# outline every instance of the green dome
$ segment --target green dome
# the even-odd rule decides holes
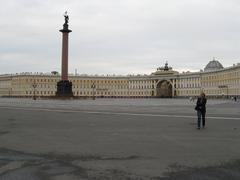
[[[218,70],[223,69],[223,68],[222,64],[218,61],[217,60],[213,60],[209,62],[204,69],[205,72],[214,71]]]

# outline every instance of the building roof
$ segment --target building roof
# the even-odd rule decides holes
[[[208,63],[204,69],[205,72],[208,72],[213,71],[220,70],[224,68],[220,62],[214,59]]]

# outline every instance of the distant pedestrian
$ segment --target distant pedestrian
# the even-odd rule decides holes
[[[237,101],[237,97],[235,95],[234,97],[234,101],[236,102]]]
[[[200,129],[201,127],[201,120],[202,122],[202,126],[204,129],[205,125],[205,120],[206,110],[206,106],[207,100],[205,96],[205,93],[202,92],[198,98],[197,101],[195,109],[197,112],[198,121],[197,126],[198,124],[197,128]]]
[[[192,102],[193,101],[193,97],[189,97],[189,101]]]

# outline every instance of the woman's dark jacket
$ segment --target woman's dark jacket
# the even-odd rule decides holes
[[[195,109],[201,111],[202,112],[206,112],[206,105],[207,99],[205,97],[201,98],[203,97],[199,97],[197,100],[196,106]]]

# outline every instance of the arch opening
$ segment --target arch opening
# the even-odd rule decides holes
[[[156,96],[160,98],[172,98],[172,88],[173,88],[171,83],[169,81],[165,80],[161,81],[157,84],[157,87]]]

